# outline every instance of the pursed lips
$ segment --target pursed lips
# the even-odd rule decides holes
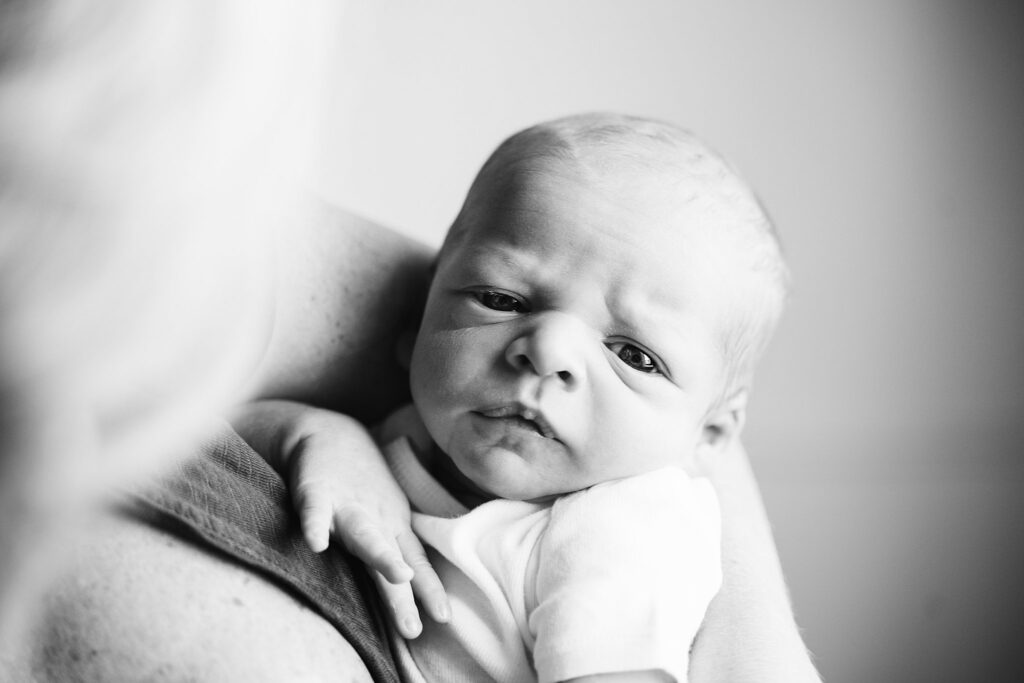
[[[524,421],[541,436],[551,439],[556,439],[556,433],[540,411],[517,402],[488,408],[476,411],[480,415],[490,418],[512,418]]]

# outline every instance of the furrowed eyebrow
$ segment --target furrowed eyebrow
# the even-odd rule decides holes
[[[514,249],[491,246],[487,247],[477,247],[468,252],[458,267],[458,271],[467,276],[485,280],[489,278],[494,272],[500,275],[522,274],[525,278],[534,270],[533,264],[536,259]]]

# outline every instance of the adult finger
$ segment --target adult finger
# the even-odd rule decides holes
[[[397,539],[399,547],[406,562],[413,569],[412,588],[413,592],[433,620],[440,623],[447,623],[451,616],[451,607],[444,587],[428,558],[423,546],[412,530],[408,529],[398,535]]]
[[[334,515],[335,535],[340,538],[351,553],[359,558],[372,569],[378,571],[391,583],[407,583],[413,578],[415,571],[404,562],[397,540],[380,525],[379,518],[370,515],[364,508],[357,506],[347,506],[336,511]]]

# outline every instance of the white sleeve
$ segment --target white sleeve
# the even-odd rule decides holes
[[[645,670],[663,670],[679,681],[686,681],[689,651],[709,603],[721,585],[719,509],[714,491],[708,480],[694,479],[673,468],[601,485],[556,501],[548,528],[537,550],[536,608],[530,613],[529,628],[536,639],[534,662],[541,683],[593,674]]]

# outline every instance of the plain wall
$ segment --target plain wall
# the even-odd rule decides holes
[[[329,141],[324,150],[325,193],[345,206],[437,245],[480,164],[503,137],[535,121],[578,111],[606,109],[666,118],[691,128],[736,163],[757,188],[779,227],[797,284],[791,305],[759,375],[746,439],[772,519],[799,622],[827,682],[1011,680],[1022,627],[1024,471],[1018,452],[1024,433],[1024,305],[1024,182],[1024,55],[1021,11],[1012,3],[866,2],[688,3],[671,0],[379,1],[350,1],[340,32]]]

